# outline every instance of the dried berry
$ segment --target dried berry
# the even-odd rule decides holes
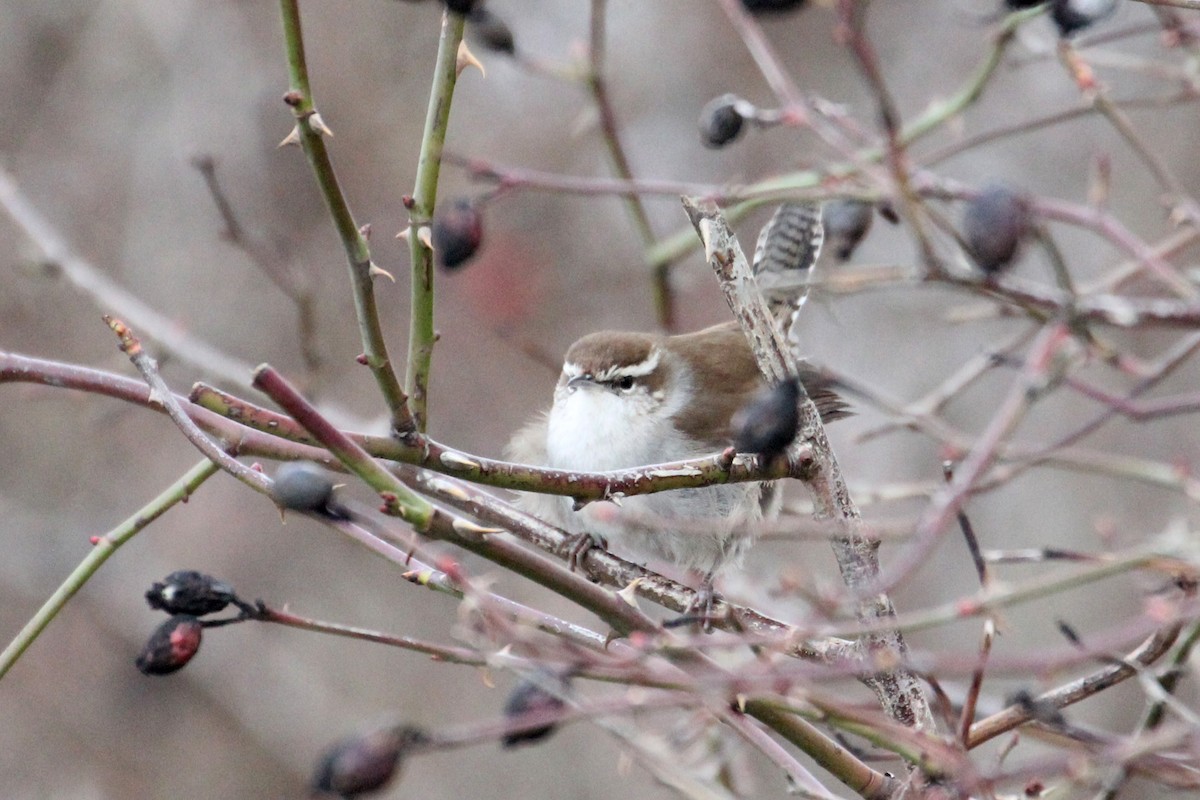
[[[506,721],[513,722],[521,719],[527,715],[551,715],[562,710],[565,706],[564,700],[542,687],[544,681],[555,682],[561,680],[553,675],[543,675],[537,680],[527,679],[520,682],[508,697],[504,711]],[[502,745],[507,748],[541,741],[553,733],[557,727],[553,722],[538,727],[509,733],[502,738]]]
[[[872,205],[862,201],[850,199],[835,199],[824,204],[822,215],[826,238],[838,260],[843,261],[849,259],[858,245],[870,229],[874,217]]]
[[[448,206],[441,206],[435,214],[432,225],[432,239],[435,253],[442,267],[449,270],[457,268],[470,259],[475,253],[482,241],[482,216],[474,204],[468,199],[460,198]]]
[[[1062,37],[1067,38],[1077,32],[1110,15],[1115,8],[1115,0],[1052,0],[1050,8],[1050,16]]]
[[[750,13],[755,14],[783,13],[788,11],[797,10],[805,5],[806,0],[741,0],[742,4]]]
[[[488,50],[511,55],[515,53],[515,42],[512,30],[500,17],[483,6],[479,6],[472,11],[468,17],[469,26],[468,30],[479,43]]]
[[[237,599],[231,585],[196,571],[181,570],[171,573],[161,582],[155,582],[144,596],[151,608],[174,614],[184,614],[198,617],[221,611]]]
[[[799,382],[793,377],[761,392],[737,413],[733,420],[735,435],[735,446],[738,452],[759,454],[764,461],[769,461],[786,449],[796,437],[799,425],[798,403],[800,396]]]
[[[743,105],[745,101],[733,94],[726,94],[713,99],[704,106],[700,113],[699,127],[702,144],[712,149],[719,149],[736,139],[741,133],[744,127],[745,117],[743,113]]]
[[[395,777],[401,765],[403,756],[415,744],[427,741],[427,737],[417,728],[404,726],[383,729],[345,739],[329,748],[320,759],[310,787],[316,792],[331,793],[347,799],[381,790]]]
[[[340,518],[345,514],[337,505],[333,498],[335,486],[331,473],[310,462],[288,462],[281,465],[274,475],[273,498],[280,507],[290,510],[332,515]]]
[[[997,273],[1007,267],[1015,259],[1022,241],[1029,233],[1030,221],[1028,204],[1024,198],[1007,187],[991,184],[967,204],[962,221],[963,235],[969,254],[982,271],[990,275]]]
[[[444,0],[446,6],[449,11],[463,15],[469,15],[479,3],[479,0]]]
[[[165,675],[170,674],[184,667],[200,648],[203,624],[192,615],[174,615],[160,625],[149,638],[135,662],[138,669],[146,675]]]

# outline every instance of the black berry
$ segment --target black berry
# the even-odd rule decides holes
[[[699,125],[701,140],[704,145],[712,149],[719,149],[738,138],[744,127],[745,118],[739,108],[744,101],[732,94],[726,94],[709,101],[701,111]]]
[[[764,461],[769,461],[786,449],[796,438],[799,425],[799,415],[798,404],[800,395],[799,382],[793,378],[784,381],[774,387],[764,390],[736,414],[733,422],[735,433],[735,446],[738,452],[759,454]]]
[[[198,617],[221,611],[237,599],[231,585],[196,571],[174,571],[161,582],[155,582],[144,596],[151,608],[174,614],[184,614]]]
[[[741,0],[743,6],[752,14],[762,14],[781,13],[799,9],[805,5],[806,0]]]
[[[276,470],[272,495],[279,506],[289,510],[320,513],[331,513],[338,517],[337,507],[333,500],[335,485],[331,474],[315,464],[308,462],[286,462]]]
[[[344,798],[352,798],[382,790],[395,777],[401,765],[403,755],[413,745],[428,739],[418,728],[398,727],[379,730],[349,738],[335,744],[322,755],[311,781],[313,791],[337,795]]]
[[[460,198],[448,206],[441,206],[435,214],[432,225],[432,238],[435,254],[443,268],[450,270],[458,268],[474,255],[482,241],[482,216],[471,200]]]
[[[1052,0],[1050,7],[1050,16],[1063,38],[1069,38],[1077,32],[1108,16],[1115,9],[1115,0]]]
[[[1026,200],[1009,188],[998,185],[989,185],[967,204],[962,221],[962,231],[968,252],[979,268],[988,275],[996,274],[1010,265],[1018,253],[1022,241],[1029,232],[1030,221],[1028,204]]]
[[[467,15],[471,13],[478,4],[480,0],[444,0],[446,6],[449,11],[463,15]]]
[[[565,705],[561,698],[543,688],[540,682],[526,679],[520,682],[508,697],[504,711],[506,721],[513,722],[531,714],[544,714],[551,715],[562,710]],[[502,745],[507,748],[538,742],[550,736],[556,727],[552,722],[538,727],[506,734],[502,740]],[[560,680],[552,675],[546,675],[542,679],[548,681]]]
[[[822,210],[822,216],[826,239],[838,260],[843,261],[849,259],[858,245],[868,232],[873,221],[873,206],[866,202],[850,199],[836,199],[825,203]]]
[[[483,6],[479,6],[468,15],[469,30],[476,39],[487,49],[492,51],[511,55],[515,53],[515,42],[512,30],[500,17]]]

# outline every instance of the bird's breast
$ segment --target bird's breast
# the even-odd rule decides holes
[[[587,471],[603,471],[636,467],[692,456],[685,440],[659,405],[646,398],[619,395],[600,387],[581,387],[573,390],[560,390],[548,419],[547,454],[551,467]]]

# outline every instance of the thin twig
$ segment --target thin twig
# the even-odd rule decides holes
[[[605,74],[607,0],[591,0],[587,82],[598,113],[601,133],[617,176],[624,181],[634,181],[634,176],[622,140],[615,110],[610,99]],[[675,309],[669,262],[651,263],[655,307],[659,325],[667,332],[675,329]],[[651,251],[657,240],[652,225],[641,198],[637,193],[625,196],[626,205],[641,239],[644,250]]]
[[[186,330],[175,320],[168,318],[116,284],[93,265],[72,251],[50,222],[26,198],[10,175],[0,169],[0,205],[40,251],[47,265],[88,296],[103,312],[120,314],[166,350],[188,364],[231,385],[246,388],[252,365],[223,352]]]
[[[238,462],[215,444],[196,424],[187,414],[159,374],[156,363],[144,350],[133,332],[120,320],[105,315],[104,320],[119,339],[121,349],[130,359],[150,388],[149,402],[160,405],[188,440],[210,460],[242,482],[265,494],[271,484],[270,480],[260,473]]]

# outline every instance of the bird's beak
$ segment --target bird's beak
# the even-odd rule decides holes
[[[594,378],[591,374],[584,374],[569,379],[567,383],[567,388],[573,390],[581,386],[595,386],[597,385]]]

